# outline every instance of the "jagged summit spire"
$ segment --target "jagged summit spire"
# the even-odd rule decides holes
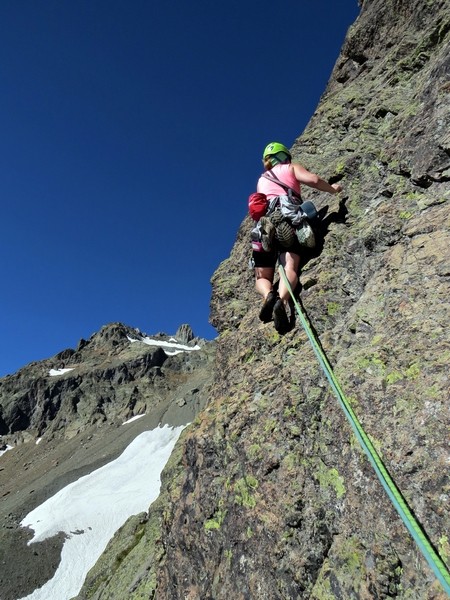
[[[179,342],[184,343],[188,343],[194,339],[194,334],[192,329],[190,325],[188,324],[182,324],[178,329],[175,335],[176,338]]]

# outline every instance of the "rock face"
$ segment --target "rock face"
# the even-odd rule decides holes
[[[32,535],[18,525],[28,512],[69,483],[113,460],[142,432],[164,424],[175,426],[188,424],[205,405],[208,398],[207,386],[212,382],[214,342],[195,341],[189,325],[182,325],[173,339],[161,333],[149,338],[137,330],[119,323],[114,323],[104,327],[88,340],[81,340],[76,350],[68,349],[47,360],[30,364],[16,373],[0,380],[0,445],[13,445],[13,451],[3,454],[0,465],[0,523],[0,600],[15,600],[31,592],[52,577],[58,564],[64,538],[60,536],[29,547],[25,545]],[[123,428],[124,422],[137,415],[146,415]]]
[[[306,130],[292,147],[294,158],[333,182],[341,181],[345,191],[340,200],[308,191],[304,196],[318,204],[323,218],[317,248],[303,256],[300,301],[355,411],[436,551],[449,563],[448,412],[449,386],[450,168],[450,5],[444,0],[364,0],[359,18],[349,31],[325,93]],[[241,224],[231,256],[221,264],[212,279],[211,322],[219,331],[215,380],[209,405],[187,431],[164,476],[163,494],[146,516],[131,522],[118,534],[88,578],[79,598],[225,599],[374,599],[391,598],[438,599],[446,596],[385,494],[329,388],[303,331],[298,327],[283,337],[257,319],[259,304],[248,267],[250,221]]]

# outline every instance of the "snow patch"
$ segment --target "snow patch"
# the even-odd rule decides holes
[[[0,456],[1,456],[7,452],[8,451],[14,448],[12,447],[14,446],[11,446],[7,444],[5,449],[4,450],[0,450]]]
[[[145,416],[145,412],[144,414],[142,414],[134,416],[123,423],[121,424],[124,425],[130,423],[139,419]]]
[[[62,375],[70,371],[74,370],[74,368],[62,368],[60,369],[50,369],[49,372],[49,376],[57,376]]]
[[[167,341],[155,340],[151,338],[147,337],[140,340],[134,339],[127,336],[128,340],[132,343],[139,342],[152,346],[161,347],[165,352],[168,356],[176,354],[180,352],[188,352],[202,349],[197,345],[193,346],[189,346],[181,344],[175,341]],[[172,340],[175,338],[170,338]]]
[[[149,505],[158,497],[160,489],[160,475],[184,426],[171,429],[166,425],[138,435],[117,459],[70,484],[29,513],[20,524],[32,528],[35,533],[29,544],[44,540],[64,531],[67,536],[62,551],[59,567],[51,580],[21,600],[69,600],[78,594],[88,572],[96,562],[115,533],[130,516],[148,510]]]

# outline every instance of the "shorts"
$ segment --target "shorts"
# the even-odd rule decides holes
[[[266,268],[275,268],[276,263],[278,258],[278,251],[275,250],[270,252],[266,252],[262,250],[263,251],[253,251],[252,255],[254,267],[259,268],[257,267]]]
[[[288,249],[277,246],[277,248],[270,252],[260,251],[253,251],[252,255],[253,261],[255,267],[268,268],[275,268],[279,255],[283,253],[288,252],[301,256],[302,248],[300,244],[296,238],[294,243]]]

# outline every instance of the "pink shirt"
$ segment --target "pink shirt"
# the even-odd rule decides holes
[[[294,174],[291,164],[279,164],[274,167],[267,173],[273,172],[279,180],[287,185],[300,195],[300,184]],[[266,195],[269,200],[276,196],[286,195],[286,190],[277,184],[264,177],[260,177],[257,186],[257,191]]]

